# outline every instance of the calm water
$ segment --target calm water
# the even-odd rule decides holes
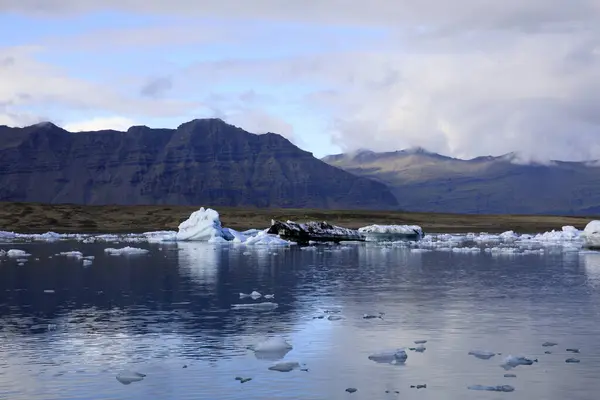
[[[0,249],[19,248],[34,254],[24,266],[5,258],[0,263],[0,399],[372,399],[597,399],[600,388],[600,254],[556,252],[515,257],[434,252],[412,253],[406,249],[365,246],[266,249],[202,244],[136,244],[151,251],[147,256],[105,256],[103,248],[122,246],[64,242],[56,244],[0,244]],[[308,371],[277,372],[266,369],[274,362],[258,358],[245,348],[272,333],[283,335],[295,347],[284,358],[306,364]],[[428,340],[425,353],[410,352],[405,366],[377,364],[367,358],[370,353],[407,345],[421,339]],[[231,304],[253,301],[239,299],[239,292],[274,293],[279,308],[273,311],[231,310]],[[539,358],[539,363],[514,369],[517,378],[504,378],[505,371],[499,365],[508,353]],[[114,378],[123,368],[148,374],[143,381],[124,386]],[[81,261],[51,255],[72,249],[97,257],[91,267],[83,267]],[[514,385],[513,393],[470,391],[467,385]],[[481,360],[466,354],[473,348],[503,353],[489,360]],[[317,319],[327,309],[341,309],[342,320]],[[383,319],[362,319],[363,314],[385,312]],[[551,349],[540,346],[547,340],[560,343]],[[569,356],[581,359],[579,364],[564,363]],[[581,348],[581,354],[568,354],[565,348]],[[254,378],[243,384],[235,380],[236,376]],[[427,384],[427,389],[410,389],[410,385]],[[357,393],[345,393],[347,387],[357,387]]]

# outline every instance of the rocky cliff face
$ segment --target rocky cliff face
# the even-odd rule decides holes
[[[398,198],[400,208],[409,211],[484,214],[539,214],[592,215],[600,213],[600,163],[568,162],[557,161],[546,164],[521,164],[513,162],[514,153],[498,157],[482,157],[466,160],[447,157],[420,149],[382,153],[363,151],[353,154],[343,154],[325,157],[323,160],[357,175],[374,179],[386,184]]]
[[[203,119],[184,123],[176,129],[153,129],[143,126],[131,127],[127,132],[107,131],[70,133],[48,122],[23,128],[0,127],[0,201],[90,204],[153,204],[343,209],[397,209],[397,201],[385,185],[366,178],[358,177],[320,161],[277,134],[254,135],[217,119]]]

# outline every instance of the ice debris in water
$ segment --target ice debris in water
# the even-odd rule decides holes
[[[295,369],[300,368],[300,364],[298,362],[292,361],[283,361],[285,362],[280,362],[275,364],[268,368],[269,370],[281,372],[289,372]]]
[[[134,382],[142,381],[146,376],[146,375],[138,372],[128,371],[124,371],[117,374],[116,379],[121,383],[125,385],[128,385]]]
[[[516,389],[515,388],[509,385],[488,386],[484,385],[473,385],[468,387],[469,390],[487,391],[506,392],[512,392]]]
[[[496,353],[487,351],[477,350],[470,350],[468,354],[480,359],[488,360],[496,355]]]
[[[6,252],[6,256],[13,258],[14,258],[28,257],[32,255],[23,250],[17,249],[11,249]]]
[[[588,248],[596,249],[600,249],[600,220],[593,220],[586,225],[582,234],[584,242],[584,246]]]
[[[263,296],[260,292],[256,291],[254,291],[249,294],[241,293],[239,293],[239,295],[240,299],[247,298],[251,298],[255,300],[260,298],[263,297],[266,299],[273,299],[275,296],[272,294],[267,294]]]
[[[120,248],[108,248],[104,249],[104,252],[111,256],[130,255],[139,255],[146,254],[150,251],[149,250],[126,246],[128,247]]]
[[[542,347],[552,347],[557,345],[557,343],[553,342],[544,342],[542,345]]]
[[[233,309],[245,309],[266,310],[272,310],[277,308],[278,304],[277,303],[269,302],[261,302],[261,303],[239,304],[234,304],[230,307]]]
[[[419,344],[418,346],[409,348],[409,350],[422,353],[423,352],[427,349],[426,348],[423,344]]]
[[[59,256],[63,256],[67,257],[76,258],[80,259],[83,258],[83,254],[81,252],[77,251],[71,251],[67,252],[62,252],[54,255]]]
[[[188,219],[180,224],[175,239],[178,241],[200,241],[214,243],[225,243],[230,242],[248,245],[288,245],[292,243],[282,239],[276,235],[269,234],[264,230],[251,230],[243,232],[239,232],[229,228],[223,228],[220,221],[218,212],[212,209],[203,207],[192,213]]]
[[[514,368],[520,365],[531,365],[535,362],[537,362],[537,359],[533,360],[523,356],[516,356],[508,355],[504,360],[503,364],[500,365],[506,370]]]
[[[401,348],[399,349],[391,350],[373,354],[367,357],[371,360],[378,363],[382,363],[395,364],[405,363],[408,357],[407,353],[406,353],[405,349]]]
[[[208,241],[216,237],[226,239],[232,240],[233,238],[230,233],[222,228],[218,212],[212,209],[201,207],[200,209],[192,213],[189,218],[181,223],[178,227],[178,231],[176,237],[177,241]]]

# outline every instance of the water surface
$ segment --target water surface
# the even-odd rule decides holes
[[[308,251],[295,246],[274,248],[200,244],[135,244],[151,252],[140,256],[107,256],[103,249],[117,245],[59,242],[53,243],[0,244],[0,249],[20,248],[33,254],[23,266],[13,259],[3,258],[0,264],[0,398],[15,399],[350,399],[596,399],[599,390],[600,360],[600,254],[558,251],[518,256],[441,252],[416,253],[404,248],[371,245],[323,246]],[[267,370],[273,361],[261,359],[245,348],[271,334],[283,335],[294,347],[283,359],[304,362],[309,371],[276,372]],[[414,346],[414,340],[427,340],[425,353],[409,352],[406,364],[399,366],[373,363],[368,355],[389,348]],[[231,310],[231,304],[265,301],[238,298],[240,292],[274,293],[279,307],[273,311]],[[533,366],[520,366],[510,371],[518,377],[505,379],[501,360],[510,353],[539,359]],[[124,386],[114,378],[123,368],[147,374],[143,381]],[[54,255],[74,249],[96,257],[92,265],[85,268],[80,260]],[[512,384],[514,393],[468,391],[467,386]],[[487,361],[466,354],[474,348],[502,353]],[[329,321],[325,310],[339,310],[344,319]],[[363,314],[385,313],[382,318],[364,319]],[[541,347],[546,340],[559,343],[554,348]],[[564,363],[569,356],[581,359],[579,364]],[[580,348],[581,354],[566,353],[566,348]],[[242,385],[236,376],[253,378]],[[359,389],[354,394],[344,392],[350,386]],[[410,388],[419,384],[428,384],[426,389]]]

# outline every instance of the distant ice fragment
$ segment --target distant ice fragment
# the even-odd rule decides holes
[[[567,348],[566,350],[567,352],[576,353],[580,353],[580,350],[576,348]]]
[[[121,383],[125,385],[128,385],[134,382],[142,381],[146,376],[146,375],[141,373],[130,371],[124,371],[117,374],[116,379]]]
[[[47,289],[43,291],[43,292],[47,294],[51,294],[55,293],[55,290],[51,289]]]
[[[262,295],[262,294],[256,291],[254,291],[249,294],[241,293],[239,293],[239,295],[240,299],[247,298],[257,299],[263,296]]]
[[[575,358],[569,358],[564,361],[567,363],[580,363],[580,360]]]
[[[349,389],[348,387],[345,391],[349,393],[353,393],[357,392],[358,389],[351,387]]]
[[[423,352],[427,349],[426,348],[423,344],[421,344],[417,346],[412,348],[409,348],[409,350],[422,353]]]
[[[108,248],[104,249],[104,252],[111,256],[130,255],[141,255],[146,254],[150,251],[149,250],[138,248],[131,247],[127,246],[128,247],[120,248]]]
[[[181,223],[178,227],[178,231],[176,235],[176,240],[181,241],[208,241],[214,238],[222,238],[228,240],[233,240],[234,238],[230,231],[222,228],[218,212],[212,209],[201,207],[200,209],[192,213],[188,219]]]
[[[86,267],[91,266],[93,262],[91,261],[93,260],[85,259],[83,261],[83,266]]]
[[[358,232],[364,235],[367,241],[393,241],[405,239],[410,239],[415,240],[423,237],[423,231],[421,227],[417,225],[370,225],[358,229]]]
[[[273,294],[267,294],[263,296],[265,297],[263,298],[268,299],[272,299],[276,296]]]
[[[272,310],[277,308],[278,304],[277,303],[269,302],[261,302],[261,303],[239,304],[234,304],[230,307],[233,309],[245,309],[266,310]]]
[[[58,256],[62,256],[80,259],[83,258],[83,254],[81,252],[77,251],[70,251],[68,252],[62,252],[58,254],[55,255]]]
[[[508,370],[516,367],[520,365],[531,365],[535,362],[537,362],[537,360],[533,360],[523,356],[514,356],[510,355],[506,357],[504,361],[501,365],[504,369]]]
[[[343,316],[339,315],[329,315],[327,319],[330,321],[335,321],[342,320],[343,318]]]
[[[504,374],[504,377],[507,378],[515,378],[518,376],[516,375],[517,374],[508,373]]]
[[[477,350],[473,350],[468,352],[468,354],[480,359],[487,360],[495,356],[496,354],[497,353],[487,351]]]
[[[6,252],[6,256],[13,258],[14,258],[28,257],[32,255],[23,250],[15,249],[11,249]]]
[[[544,342],[542,345],[542,347],[552,347],[557,345],[557,343],[553,342]]]
[[[488,386],[484,385],[473,385],[468,387],[469,390],[489,391],[504,392],[512,392],[516,389],[515,388],[509,385]]]
[[[300,368],[300,364],[298,362],[290,361],[286,361],[284,362],[280,362],[275,364],[268,368],[269,370],[281,372],[289,372],[295,369]]]
[[[373,361],[379,363],[385,363],[392,364],[405,363],[408,357],[407,353],[406,353],[405,349],[402,348],[394,350],[386,351],[379,353],[372,354],[368,358]]]
[[[414,343],[417,344],[423,344],[427,343],[427,340],[415,340]]]

